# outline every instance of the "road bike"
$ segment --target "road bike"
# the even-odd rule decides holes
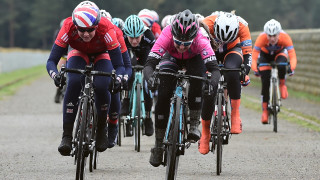
[[[172,95],[170,106],[170,112],[167,126],[163,142],[165,151],[164,152],[164,162],[162,163],[166,168],[166,179],[176,179],[179,160],[180,155],[184,155],[185,149],[190,147],[191,141],[187,139],[188,133],[188,127],[189,123],[187,122],[188,116],[188,99],[189,79],[195,79],[203,81],[207,83],[209,82],[208,78],[212,75],[209,73],[208,77],[203,77],[188,75],[185,74],[185,71],[178,71],[178,73],[161,72],[160,73],[158,67],[154,73],[156,79],[160,76],[171,76],[177,80],[176,85],[173,96]]]
[[[89,171],[92,172],[97,166],[97,157],[98,155],[95,144],[96,142],[96,134],[98,119],[97,114],[97,110],[95,104],[95,96],[93,84],[93,80],[94,76],[103,76],[112,77],[112,83],[116,76],[114,69],[111,73],[107,72],[97,71],[93,70],[93,57],[90,58],[91,63],[84,68],[86,69],[74,69],[63,67],[61,69],[62,76],[66,72],[70,73],[74,73],[83,74],[85,77],[85,84],[82,88],[78,103],[78,109],[75,120],[73,129],[73,133],[72,146],[71,156],[75,158],[74,162],[76,166],[76,180],[81,180],[85,178],[85,168],[88,155],[89,157]]]
[[[216,162],[216,172],[219,176],[222,170],[222,157],[223,145],[224,145],[228,144],[231,133],[230,132],[230,126],[229,109],[231,109],[229,103],[229,99],[227,89],[227,83],[225,80],[224,75],[226,72],[235,71],[239,71],[241,74],[241,80],[244,80],[245,73],[245,69],[243,64],[242,63],[241,68],[229,69],[223,67],[224,65],[223,64],[219,64],[219,68],[221,76],[220,77],[217,89],[217,93],[215,97],[215,103],[214,108],[215,106],[214,114],[211,123],[211,137],[210,141],[212,142],[211,145],[211,152],[216,152],[217,157]]]
[[[131,66],[134,73],[134,79],[133,83],[132,88],[129,92],[130,102],[129,104],[130,114],[125,117],[125,121],[123,120],[120,121],[123,126],[124,134],[123,132],[124,136],[129,133],[130,135],[132,130],[133,131],[132,133],[134,137],[134,146],[136,151],[140,153],[141,140],[141,136],[145,134],[145,128],[144,123],[146,116],[145,106],[144,103],[143,82],[143,78],[142,71],[144,67],[140,65]],[[126,132],[126,131],[130,131],[130,132]]]
[[[258,67],[269,66],[271,67],[271,72],[270,83],[269,92],[268,111],[269,117],[268,122],[270,125],[271,121],[271,116],[273,120],[273,131],[276,132],[277,132],[277,114],[280,112],[281,100],[279,85],[278,68],[278,66],[287,66],[289,65],[288,62],[283,62],[277,63],[273,61],[269,62],[271,63],[260,63],[259,62]]]

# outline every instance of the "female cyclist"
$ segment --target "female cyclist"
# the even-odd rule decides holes
[[[56,86],[60,86],[60,76],[57,69],[57,64],[60,58],[66,50],[67,46],[69,45],[74,49],[69,52],[67,60],[67,68],[79,68],[84,69],[87,64],[89,64],[89,57],[94,57],[94,69],[99,71],[110,72],[115,68],[118,74],[123,74],[124,69],[123,62],[118,42],[114,30],[114,26],[111,22],[104,18],[101,18],[99,9],[96,4],[90,1],[83,1],[73,11],[72,16],[66,19],[56,39],[47,62],[47,70],[50,76],[54,81]],[[65,156],[70,155],[71,150],[71,146],[73,126],[77,110],[78,98],[84,82],[84,79],[82,75],[73,73],[68,73],[68,82],[63,104],[63,134],[61,143],[58,149],[61,154]],[[110,100],[110,95],[108,90],[108,86],[112,79],[108,77],[96,76],[94,80],[96,99],[96,105],[98,112],[98,117],[97,140],[96,144],[97,150],[101,152],[107,149],[108,141],[106,134],[106,121]],[[114,61],[113,66],[110,61]]]
[[[270,75],[270,67],[261,67],[259,70],[257,67],[257,62],[262,63],[268,63],[272,61],[281,62],[288,62],[288,55],[290,58],[290,66],[291,66],[288,70],[288,75],[292,76],[296,67],[297,61],[295,50],[293,46],[293,43],[289,35],[282,30],[281,25],[277,20],[271,19],[264,25],[264,32],[259,35],[255,43],[253,53],[253,58],[252,69],[257,77],[261,75],[262,88],[261,92],[262,98],[262,108],[263,112],[262,114],[261,121],[264,125],[268,123],[268,112],[267,108],[269,99]],[[280,80],[279,85],[281,96],[282,99],[286,99],[288,96],[287,88],[285,82],[286,66],[278,66],[278,75]]]
[[[152,49],[148,57],[148,60],[144,69],[144,76],[148,81],[148,85],[153,84],[154,78],[152,76],[156,66],[160,63],[160,71],[171,72],[177,73],[181,68],[186,68],[186,74],[198,76],[204,76],[206,71],[212,72],[211,84],[216,87],[220,75],[215,55],[210,43],[209,39],[202,35],[202,34],[199,30],[199,25],[197,20],[190,10],[187,9],[175,16],[172,24],[165,27]],[[170,99],[172,96],[175,84],[171,77],[160,77],[160,84],[158,87],[158,100],[155,109],[155,146],[151,149],[150,164],[156,167],[161,164],[163,156],[163,147],[162,143],[168,121],[170,104]],[[190,112],[190,128],[188,136],[188,139],[198,141],[201,134],[198,128],[200,117],[202,101],[202,81],[190,80],[190,86],[188,99]]]

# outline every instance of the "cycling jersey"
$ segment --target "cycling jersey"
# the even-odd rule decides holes
[[[288,52],[290,60],[291,69],[294,70],[296,67],[297,62],[295,50],[293,46],[293,43],[290,36],[282,30],[279,35],[279,38],[277,44],[273,46],[274,45],[269,44],[268,38],[266,33],[261,33],[256,40],[253,51],[253,55],[252,58],[253,62],[252,66],[252,70],[257,71],[257,63],[258,57],[261,51],[265,53],[270,55],[274,55],[280,53],[281,53],[282,50],[286,49]]]
[[[239,42],[240,44],[242,49],[243,55],[250,54],[252,53],[252,42],[250,32],[248,25],[248,24],[244,19],[239,16],[237,16],[237,17],[239,21],[239,28],[238,37],[235,41],[224,44],[221,44],[221,45],[216,53],[223,53],[223,52],[231,49],[237,45]],[[215,39],[218,43],[220,41],[218,40],[217,40],[214,34],[214,24],[216,19],[218,15],[211,15],[213,16],[209,16],[204,19],[203,20],[204,23],[209,27],[210,33]]]
[[[167,52],[172,56],[178,59],[184,60],[185,59],[190,59],[195,56],[199,54],[200,54],[205,63],[209,62],[210,61],[216,60],[215,55],[213,51],[207,38],[199,31],[198,32],[192,43],[190,48],[185,52],[180,54],[174,46],[173,36],[171,32],[171,27],[170,25],[166,27],[165,27],[162,32],[160,36],[157,40],[150,52],[149,57],[152,57],[160,61],[161,57]]]
[[[116,48],[119,46],[119,42],[117,40],[116,35],[114,30],[114,26],[111,22],[104,18],[101,18],[101,20],[96,30],[95,35],[91,41],[89,42],[84,42],[78,34],[76,27],[73,23],[72,21],[72,17],[68,17],[65,21],[65,22],[59,33],[55,43],[56,44],[61,47],[66,48],[68,44],[73,48],[85,53],[89,54],[102,53],[106,52],[106,50],[111,50]]]
[[[130,54],[130,52],[132,53],[136,56],[137,60],[141,66],[145,64],[149,53],[155,42],[155,38],[151,31],[152,30],[147,29],[143,34],[143,35],[139,44],[137,47],[132,47],[131,44],[130,44],[127,36],[124,36],[125,42],[126,45],[129,51]]]
[[[154,22],[151,28],[151,30],[154,35],[155,39],[159,39],[158,38],[160,35],[162,31],[161,30],[161,26],[156,22]]]

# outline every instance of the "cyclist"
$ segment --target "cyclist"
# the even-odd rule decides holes
[[[270,72],[271,67],[265,67],[257,68],[257,62],[262,63],[267,63],[273,61],[278,62],[288,62],[288,55],[290,59],[290,66],[291,66],[288,70],[288,75],[292,76],[296,67],[297,61],[295,50],[290,36],[282,30],[281,25],[277,20],[271,19],[264,25],[264,32],[258,36],[254,46],[252,60],[253,58],[252,69],[257,77],[261,75],[262,88],[261,92],[262,98],[262,106],[263,114],[262,112],[261,122],[264,124],[268,123],[268,112],[267,108],[269,99],[270,76],[271,70]],[[278,75],[280,80],[279,85],[281,96],[282,99],[286,99],[288,96],[287,88],[285,82],[286,66],[278,66]]]
[[[73,11],[72,16],[66,19],[56,39],[47,62],[47,70],[51,78],[53,79],[56,86],[61,86],[60,82],[61,78],[59,74],[56,66],[60,58],[66,50],[67,46],[69,45],[74,49],[68,53],[67,68],[79,68],[84,69],[89,62],[89,57],[94,57],[95,70],[107,72],[111,72],[114,67],[118,74],[122,74],[124,70],[119,44],[116,37],[113,24],[100,16],[100,11],[96,4],[90,1],[82,1]],[[68,79],[66,92],[63,105],[63,134],[61,143],[57,150],[63,155],[66,156],[70,155],[72,144],[72,136],[73,126],[77,110],[78,99],[84,80],[83,75],[72,73],[68,73]],[[96,76],[94,80],[96,99],[96,104],[98,112],[98,118],[97,139],[96,146],[98,151],[102,152],[107,149],[108,141],[106,134],[106,121],[110,100],[110,95],[108,91],[108,86],[111,81],[111,77]],[[113,66],[110,61],[110,56],[112,61],[114,61]],[[105,53],[107,49],[109,53]]]
[[[242,18],[231,13],[223,12],[216,15],[210,15],[201,21],[209,28],[210,36],[214,45],[218,45],[215,49],[217,60],[224,64],[224,67],[229,69],[240,68],[241,64],[245,64],[246,74],[245,82],[240,82],[240,77],[239,72],[234,72],[232,71],[225,73],[225,77],[227,84],[227,89],[231,102],[231,128],[230,132],[233,134],[238,134],[242,132],[242,125],[239,112],[241,92],[241,85],[246,86],[251,82],[248,74],[251,68],[251,63],[252,43],[248,23]],[[210,96],[210,98],[205,98],[203,106],[202,117],[202,136],[199,142],[199,152],[206,155],[209,151],[210,131],[209,127],[214,108],[214,96]]]
[[[114,17],[116,18],[112,18],[113,25],[114,23],[119,29],[123,30],[124,26],[124,21],[120,18]]]
[[[120,110],[120,94],[119,92],[117,93],[112,93],[111,96],[111,100],[109,112],[108,117],[108,148],[111,148],[115,146],[117,138],[118,130],[118,122]],[[114,27],[117,38],[120,44],[120,50],[122,54],[122,57],[125,68],[125,71],[123,77],[121,75],[123,88],[126,89],[128,85],[128,80],[131,76],[132,72],[132,69],[130,60],[126,45],[124,39],[122,30],[119,28],[114,24]],[[102,18],[105,18],[112,22],[112,17],[110,13],[104,10],[100,10]]]
[[[156,40],[158,38],[161,33],[161,29],[160,25],[156,22],[155,21],[154,16],[155,16],[154,12],[150,11],[152,10],[147,9],[143,9],[138,13],[138,17],[141,18],[141,19],[144,23],[152,32]]]
[[[66,89],[64,87],[62,88],[57,87],[57,88],[54,100],[56,104],[57,103],[60,103],[61,99],[61,97],[64,92],[62,92]],[[67,56],[67,51],[65,51],[65,52],[62,57],[61,57],[59,61],[58,66],[59,69],[64,65],[66,64]],[[65,18],[61,20],[60,23],[59,29],[57,29],[54,33],[53,41],[55,41],[56,38],[61,28],[62,27],[65,20]]]
[[[144,76],[148,81],[148,85],[151,86],[155,80],[152,75],[155,68],[160,62],[160,71],[171,72],[177,72],[179,69],[186,68],[186,74],[198,76],[204,76],[207,69],[212,75],[211,84],[216,88],[220,75],[216,59],[214,52],[211,47],[209,39],[202,35],[199,29],[198,21],[189,9],[187,9],[175,16],[172,24],[165,27],[157,40],[150,53],[144,69]],[[158,100],[155,109],[155,146],[151,149],[150,164],[156,167],[162,163],[163,149],[162,143],[169,117],[170,99],[172,96],[175,85],[175,81],[172,80],[172,77],[161,76],[158,88]],[[188,136],[188,139],[195,141],[199,140],[201,134],[198,128],[200,117],[202,101],[202,82],[198,80],[190,80],[190,86],[189,90],[188,103],[190,111],[190,128]]]
[[[130,56],[132,65],[145,65],[148,55],[151,49],[154,44],[155,40],[154,36],[150,30],[145,26],[143,22],[138,16],[134,15],[130,15],[125,21],[124,28],[124,32],[125,36],[124,37]],[[152,99],[147,91],[147,87],[145,87],[145,83],[143,83],[144,89],[144,95],[146,115],[145,124],[145,134],[148,136],[152,136],[154,131],[153,124],[151,116],[152,103],[153,103]],[[122,112],[121,114],[125,115],[129,115],[129,97],[124,97],[122,104]],[[132,84],[134,80],[134,74],[129,81],[129,89],[131,89]]]

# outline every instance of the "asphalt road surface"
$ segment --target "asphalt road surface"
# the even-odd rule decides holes
[[[271,125],[261,125],[260,120],[260,113],[241,107],[241,115],[243,122],[243,134],[233,135],[230,140],[228,145],[224,146],[222,172],[220,176],[216,176],[216,155],[211,153],[202,156],[197,149],[197,144],[193,144],[180,159],[177,179],[237,179],[257,179],[261,180],[268,179],[320,179],[320,134],[280,119],[278,125],[278,133],[273,133]],[[13,96],[0,101],[0,179],[8,180],[27,179],[49,179],[75,179],[76,166],[74,164],[74,159],[70,157],[63,157],[58,153],[57,148],[60,142],[62,133],[62,104],[55,104],[53,100],[55,89],[53,82],[46,76],[33,83],[22,88]],[[148,137],[142,136],[141,152],[135,152],[132,137],[123,138],[121,147],[117,146],[99,154],[98,168],[92,173],[86,172],[87,179],[131,179],[135,180],[146,179],[165,179],[165,168],[161,166],[157,168],[151,166],[148,162],[150,154],[150,149],[154,143],[154,136]],[[301,106],[302,101],[298,102]],[[260,93],[258,91],[251,92]]]

